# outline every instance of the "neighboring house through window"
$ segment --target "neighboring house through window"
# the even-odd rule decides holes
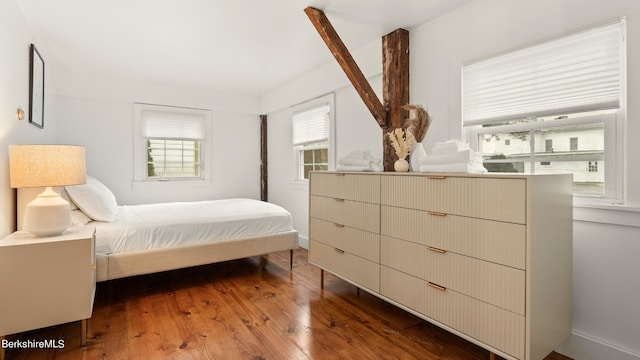
[[[626,64],[625,23],[623,19],[616,23],[599,27],[468,65],[463,67],[462,99],[463,105],[463,124],[468,140],[473,147],[482,153],[485,166],[490,172],[573,173],[575,202],[622,203],[623,143],[625,118]]]
[[[134,104],[135,142],[135,169],[134,173],[136,181],[204,180],[209,178],[208,167],[205,162],[209,150],[208,138],[211,115],[211,111],[205,110],[146,104]]]

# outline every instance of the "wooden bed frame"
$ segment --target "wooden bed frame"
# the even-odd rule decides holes
[[[103,281],[138,275],[146,274],[237,259],[267,254],[286,250],[290,250],[290,270],[293,266],[293,250],[298,248],[298,232],[294,230],[289,232],[266,236],[248,238],[216,243],[144,250],[122,253],[117,253],[106,255],[96,254],[96,281]]]
[[[106,254],[96,254],[96,282],[177,269],[267,254],[286,250],[290,250],[290,270],[293,265],[293,250],[298,248],[298,233],[295,229],[287,232],[264,236],[246,238],[214,243],[144,250],[122,253]],[[17,196],[17,229],[21,231],[22,217],[26,205],[43,190],[36,188],[19,188]],[[91,226],[90,223],[84,226]]]

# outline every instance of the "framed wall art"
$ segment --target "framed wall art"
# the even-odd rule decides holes
[[[44,62],[34,44],[30,44],[30,60],[29,83],[29,122],[34,125],[40,128],[44,128],[44,87],[45,73]]]

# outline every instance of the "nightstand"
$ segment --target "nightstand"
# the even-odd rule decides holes
[[[85,346],[87,335],[87,321],[92,315],[95,291],[95,229],[92,227],[68,228],[63,234],[50,237],[35,237],[28,232],[18,231],[0,240],[0,307],[0,341],[6,335],[74,321],[82,320],[81,344]],[[0,345],[0,360],[5,353]]]

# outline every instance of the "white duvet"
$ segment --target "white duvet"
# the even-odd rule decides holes
[[[96,253],[101,254],[119,253],[139,250],[226,241],[291,231],[292,227],[291,213],[275,204],[249,199],[226,199],[210,201],[151,204],[128,206],[120,206],[117,218],[111,222],[93,222],[89,224],[96,227]]]

